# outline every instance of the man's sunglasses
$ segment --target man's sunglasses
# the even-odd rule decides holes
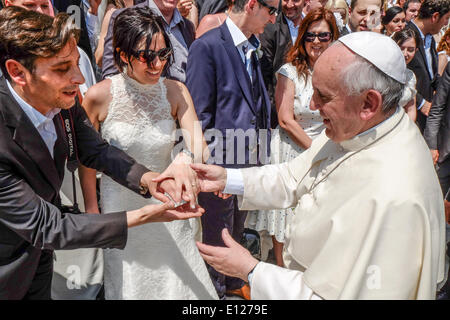
[[[257,2],[268,9],[270,15],[273,15],[278,16],[279,12],[278,9],[269,5],[263,0],[257,0]]]
[[[157,56],[162,61],[164,61],[168,59],[172,53],[172,49],[168,47],[161,49],[157,51],[149,50],[138,50],[140,51],[133,52],[133,56],[137,58],[140,61],[144,63],[152,63]]]
[[[317,33],[306,32],[304,38],[305,41],[308,42],[314,42],[314,41],[316,37],[318,38],[320,42],[327,42],[331,40],[332,39],[332,35],[331,32],[323,32],[316,34]]]

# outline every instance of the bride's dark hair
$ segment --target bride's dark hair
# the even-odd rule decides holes
[[[145,46],[144,50],[149,50],[152,39],[156,33],[161,33],[163,37],[167,47],[172,49],[172,45],[168,36],[164,29],[162,17],[154,14],[152,10],[147,7],[143,8],[137,7],[131,7],[123,10],[116,18],[114,22],[113,35],[114,60],[119,70],[122,72],[127,65],[120,57],[120,53],[124,52],[127,57],[128,63],[131,65],[130,59],[136,51],[139,45],[145,40]],[[165,66],[165,71],[173,61],[173,51]]]

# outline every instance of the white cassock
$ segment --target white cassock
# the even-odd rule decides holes
[[[295,159],[287,163],[256,168],[241,169],[244,185],[244,196],[238,196],[241,210],[267,209],[296,207],[294,216],[286,232],[284,259],[287,269],[260,262],[253,272],[251,283],[251,299],[434,299],[437,283],[444,279],[445,233],[443,197],[428,148],[415,124],[411,121],[402,109],[398,108],[390,118],[363,134],[341,143],[335,143],[326,137],[325,131],[315,140],[310,148]]]

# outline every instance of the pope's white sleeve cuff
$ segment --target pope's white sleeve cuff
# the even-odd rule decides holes
[[[243,195],[244,193],[244,186],[243,177],[240,169],[226,169],[227,173],[227,178],[226,185],[223,191],[223,193],[239,195]]]

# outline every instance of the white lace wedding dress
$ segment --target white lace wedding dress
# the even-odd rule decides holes
[[[106,299],[218,299],[204,263],[196,247],[194,237],[199,227],[197,219],[166,223],[152,223],[128,229],[128,240],[124,250],[108,249],[104,250],[105,268],[104,280]],[[143,85],[123,74],[112,76],[111,94],[113,98],[108,109],[108,114],[101,128],[102,135],[110,144],[119,148],[153,171],[162,172],[171,163],[171,153],[174,143],[174,131],[176,127],[166,95],[166,89],[162,77],[156,85]],[[158,203],[155,199],[146,199],[118,184],[103,174],[101,181],[101,205],[104,213],[137,209],[149,203]]]

